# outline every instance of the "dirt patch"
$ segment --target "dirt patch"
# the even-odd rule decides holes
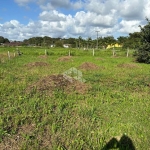
[[[68,61],[73,61],[72,58],[72,56],[64,56],[59,58],[58,57],[58,61],[65,61],[63,62]]]
[[[136,64],[130,63],[127,64],[123,63],[118,65],[117,66],[117,67],[124,68],[135,69],[133,68],[138,68],[140,67]]]
[[[20,150],[20,147],[22,143],[22,138],[20,141],[20,136],[16,135],[13,136],[9,135],[6,137],[4,137],[2,142],[0,142],[0,150]]]
[[[79,66],[79,69],[88,70],[95,70],[99,69],[99,66],[96,65],[92,63],[88,62],[85,62]]]
[[[44,129],[45,130],[44,135],[35,135],[36,131],[36,127],[35,124],[27,124],[29,125],[24,125],[20,127],[19,128],[17,134],[13,135],[8,134],[8,135],[3,138],[2,142],[0,142],[0,150],[14,150],[27,149],[31,149],[33,148],[31,143],[28,146],[27,144],[27,140],[31,142],[35,141],[38,141],[39,143],[38,147],[41,149],[47,148],[48,149],[52,149],[51,138],[51,136],[49,132]]]
[[[22,144],[26,142],[25,135],[31,136],[32,135],[35,128],[35,126],[33,125],[24,125],[18,129],[18,133],[15,135],[11,135],[9,134],[3,138],[3,140],[0,144],[0,149],[3,150],[8,150],[6,149],[11,150],[20,150],[22,145]],[[24,137],[22,136],[23,134],[24,136]]]
[[[30,68],[35,67],[37,67],[48,66],[49,64],[45,62],[33,62],[31,63],[25,65],[25,66]]]
[[[59,92],[64,92],[68,94],[70,93],[77,92],[75,93],[83,94],[87,92],[89,88],[89,86],[84,83],[81,82],[70,77],[67,78],[66,75],[64,78],[64,76],[60,74],[58,75],[52,75],[45,77],[37,82],[29,86],[26,90],[27,93],[31,93],[35,90],[39,92],[39,93],[43,93],[47,95],[52,96],[56,91],[56,93]]]

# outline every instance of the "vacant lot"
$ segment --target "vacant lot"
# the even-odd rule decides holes
[[[126,149],[148,150],[150,147],[150,107],[150,65],[136,63],[130,52],[129,57],[126,57],[126,51],[121,50],[116,52],[116,56],[112,57],[112,50],[99,50],[95,51],[95,56],[92,56],[92,50],[71,50],[71,56],[68,56],[68,49],[47,49],[47,55],[45,55],[45,49],[39,48],[19,48],[23,54],[18,57],[14,48],[0,48],[0,149],[4,150],[8,149],[13,150],[39,149],[44,150],[95,150],[115,148],[122,149],[126,146]],[[10,54],[10,60],[8,56],[8,50]]]

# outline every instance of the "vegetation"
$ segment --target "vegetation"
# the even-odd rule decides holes
[[[137,60],[139,62],[150,64],[150,22],[147,18],[147,23],[148,21],[147,25],[146,25],[143,27],[140,26],[141,30],[141,41],[142,43],[138,49]]]
[[[10,41],[8,39],[1,36],[0,37],[0,45],[4,43],[6,43]]]
[[[47,49],[47,55],[45,55],[45,48],[31,47],[21,47],[17,48],[24,54],[14,57],[15,47],[0,47],[0,79],[1,80],[0,89],[0,149],[20,149],[24,150],[28,149],[55,150],[86,150],[109,149],[126,147],[126,149],[138,150],[149,149],[150,145],[149,141],[150,135],[149,117],[150,111],[149,107],[150,105],[149,96],[150,92],[150,66],[146,64],[136,63],[131,55],[135,52],[131,49],[128,57],[126,57],[126,50],[120,50],[116,51],[116,56],[112,57],[112,50],[95,50],[95,57],[92,56],[92,50],[87,50],[56,48]],[[49,77],[60,74],[73,67],[74,67],[82,71],[83,78],[87,81],[83,84],[91,86],[86,93],[79,93],[75,91],[68,93],[59,88],[54,90],[52,95],[47,95],[44,90],[40,91],[35,88],[31,92],[27,93],[27,89],[33,85],[38,85],[39,81],[44,81],[45,89],[49,81],[47,77]],[[81,67],[81,65],[86,62],[97,65],[95,70],[89,67],[88,69]],[[60,57],[65,56],[67,57],[69,49],[72,56],[67,59],[60,59]],[[10,60],[7,56],[7,51],[10,51]]]
[[[1,43],[5,46],[28,46],[32,47],[32,46],[49,48],[53,46],[58,47],[63,47],[64,44],[70,45],[68,46],[72,48],[85,49],[91,49],[96,48],[97,50],[97,39],[93,39],[90,37],[86,38],[88,39],[84,39],[80,36],[77,38],[67,38],[69,39],[61,38],[53,38],[46,36],[44,37],[34,37],[27,39],[21,42],[19,41],[10,42],[5,40],[5,41],[0,39]],[[98,49],[102,49],[104,48],[106,49],[108,45],[113,45],[113,46],[117,43],[121,45],[123,49],[127,49],[128,48],[132,49],[136,49],[138,48],[140,44],[141,34],[140,32],[136,32],[134,33],[130,33],[129,36],[125,37],[121,36],[116,39],[112,36],[102,37],[98,37]],[[2,38],[4,39],[3,36]]]

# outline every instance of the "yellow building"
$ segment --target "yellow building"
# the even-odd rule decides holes
[[[114,47],[118,48],[123,46],[117,43],[115,44],[108,45],[106,49],[113,48],[113,47],[116,48]]]

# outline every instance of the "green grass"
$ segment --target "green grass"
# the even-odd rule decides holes
[[[45,54],[45,48],[27,48],[19,47],[20,51],[24,53],[22,56],[13,57],[13,53],[15,52],[15,48],[0,48],[0,54],[6,55],[4,61],[0,62],[0,137],[0,149],[4,148],[13,149],[20,149],[24,150],[28,149],[57,150],[99,150],[104,148],[112,138],[120,139],[124,135],[128,136],[133,142],[135,149],[140,150],[148,150],[150,147],[149,138],[150,140],[150,128],[149,124],[150,120],[150,97],[150,65],[136,63],[131,53],[127,59],[125,51],[117,51],[117,57],[112,57],[112,50],[101,50],[95,51],[95,57],[92,56],[92,50],[87,50],[89,51],[71,49],[71,52],[73,61],[67,62],[63,62],[57,61],[59,57],[68,55],[68,49],[47,49],[47,58],[39,58],[38,56]],[[86,81],[86,84],[90,84],[92,88],[85,94],[67,94],[60,91],[55,93],[54,97],[49,97],[44,94],[41,94],[35,91],[33,95],[26,94],[25,90],[28,86],[38,81],[45,76],[62,73],[72,67],[78,68],[83,62],[90,62],[95,64],[100,67],[100,69],[87,71],[82,69],[83,77]],[[50,66],[28,68],[25,65],[32,62],[40,62],[40,61],[48,63]],[[7,51],[9,50],[11,54],[10,61],[7,57]]]

